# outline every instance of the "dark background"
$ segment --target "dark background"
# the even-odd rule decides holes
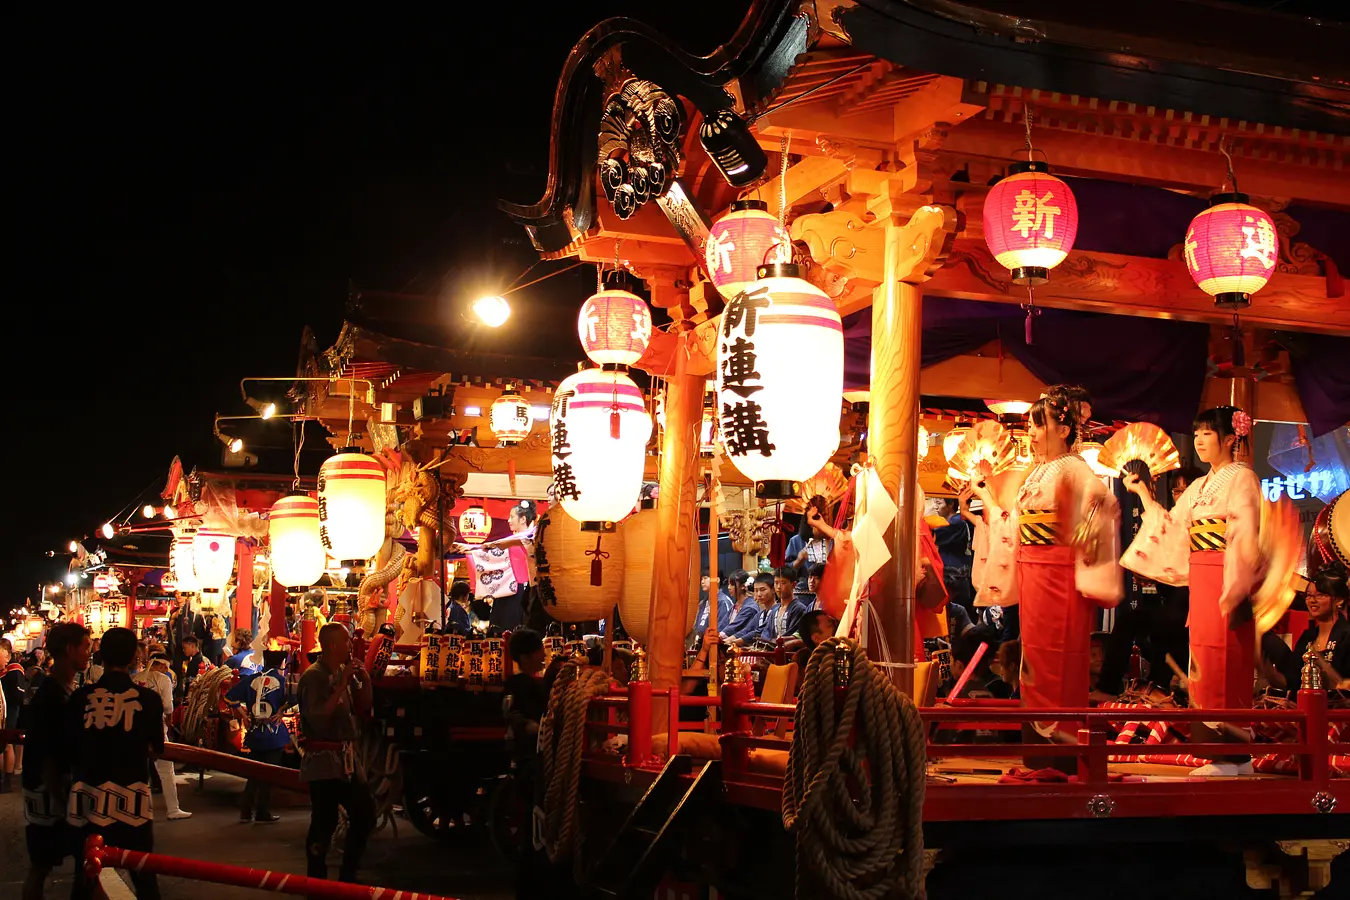
[[[6,527],[2,604],[21,601],[65,572],[65,545],[157,496],[175,454],[186,466],[219,467],[222,447],[212,436],[213,414],[250,415],[237,390],[242,376],[293,374],[306,324],[326,348],[338,334],[350,283],[370,289],[429,293],[492,282],[505,285],[536,259],[522,231],[495,208],[497,198],[533,203],[544,191],[554,90],[567,53],[587,29],[608,16],[628,14],[649,23],[692,52],[707,53],[731,36],[749,4],[743,0],[705,0],[657,7],[629,3],[475,4],[434,13],[371,9],[360,17],[330,9],[305,20],[231,7],[149,15],[119,7],[117,16],[72,9],[28,12],[9,34],[16,52],[7,118],[10,194],[15,199],[7,302],[11,411],[5,450]],[[527,303],[580,304],[594,271],[586,267],[522,292]],[[274,445],[290,446],[289,428],[268,422]]]

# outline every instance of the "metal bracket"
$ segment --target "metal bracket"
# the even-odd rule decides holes
[[[1088,801],[1087,806],[1089,813],[1095,818],[1105,818],[1110,816],[1114,809],[1114,801],[1107,795],[1099,794],[1094,796]]]

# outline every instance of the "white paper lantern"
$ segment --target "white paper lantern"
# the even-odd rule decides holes
[[[785,264],[760,268],[760,278],[729,302],[723,314],[719,338],[717,386],[721,441],[730,460],[742,474],[756,482],[756,495],[769,500],[799,496],[800,482],[819,472],[838,449],[844,358],[841,320],[834,303],[825,293],[800,277],[800,267]]]
[[[176,588],[181,593],[196,593],[199,589],[193,561],[195,529],[185,529],[176,536],[171,549],[171,567]]]
[[[201,610],[206,611],[218,608],[223,604],[224,595],[234,570],[236,537],[217,530],[200,529],[193,538],[193,565],[201,596]]]
[[[550,418],[554,488],[554,497],[572,518],[584,523],[618,523],[634,509],[642,486],[647,444],[652,433],[652,421],[639,388],[625,373],[588,369],[567,377],[556,390]]]
[[[293,494],[280,499],[270,509],[268,523],[270,554],[273,576],[280,585],[291,588],[303,588],[311,586],[321,578],[325,571],[326,555],[320,536],[319,508],[317,500],[304,494]]]
[[[523,440],[530,434],[533,424],[533,420],[529,403],[521,396],[509,390],[492,403],[489,413],[490,429],[501,446],[512,446]]]
[[[640,297],[621,289],[604,289],[591,296],[583,305],[578,318],[578,336],[584,350],[589,358],[598,365],[632,366],[646,353],[651,337],[653,325],[649,307]]]
[[[318,496],[321,540],[328,555],[336,560],[361,564],[377,554],[384,541],[386,501],[386,476],[379,461],[355,448],[344,448],[321,464],[318,480]]]

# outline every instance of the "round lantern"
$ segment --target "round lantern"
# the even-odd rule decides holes
[[[108,594],[112,589],[111,581],[106,574],[100,573],[95,576],[93,580],[93,586],[95,591],[100,594]]]
[[[943,436],[942,446],[945,459],[950,462],[961,442],[970,429],[970,422],[963,420],[958,420],[955,426]]]
[[[497,398],[490,407],[489,419],[491,431],[501,446],[513,446],[526,438],[532,430],[533,420],[530,405],[523,397],[512,391],[508,391]]]
[[[790,261],[792,239],[768,210],[767,203],[759,200],[739,200],[732,202],[729,212],[717,221],[709,231],[705,252],[706,270],[718,291],[729,300],[756,280],[758,268],[763,265]]]
[[[41,635],[45,626],[45,621],[41,616],[35,615],[29,615],[25,621],[24,630],[29,637],[35,637]]]
[[[1239,193],[1223,193],[1212,197],[1210,207],[1196,216],[1189,225],[1183,247],[1183,254],[1190,275],[1202,290],[1214,297],[1217,306],[1233,309],[1248,306],[1251,295],[1265,286],[1275,269],[1279,253],[1279,242],[1273,219],[1265,212],[1249,204],[1247,195]]]
[[[647,444],[652,432],[652,421],[638,387],[625,373],[587,369],[566,378],[556,390],[550,418],[554,488],[554,499],[576,520],[587,523],[618,523],[633,510],[642,486]]]
[[[193,561],[195,529],[186,529],[175,537],[171,550],[171,570],[179,593],[196,593],[199,589]]]
[[[654,552],[656,536],[657,511],[653,508],[640,510],[623,522],[620,529],[626,562],[618,605],[623,626],[628,635],[640,643],[647,644],[653,580],[653,569],[651,562]]]
[[[309,588],[324,575],[326,563],[326,555],[320,536],[319,504],[317,500],[302,493],[296,493],[281,498],[271,507],[268,518],[268,533],[273,577],[280,585],[290,588]]]
[[[652,332],[652,319],[648,305],[639,297],[622,289],[605,289],[591,296],[583,305],[578,318],[578,335],[583,348],[589,358],[599,365],[632,366],[646,353]]]
[[[460,539],[466,543],[479,544],[487,540],[491,533],[493,521],[486,509],[480,505],[474,505],[465,510],[459,517],[458,524]]]
[[[1060,264],[1073,247],[1078,221],[1076,199],[1066,183],[1050,174],[1048,165],[1042,162],[1030,161],[1012,164],[1009,175],[993,185],[986,198],[983,209],[983,226],[985,240],[996,261],[1010,270],[1014,284],[1041,285],[1049,280],[1049,270]]]
[[[320,519],[320,536],[327,555],[338,561],[362,564],[378,553],[385,537],[386,477],[380,462],[356,448],[349,447],[340,450],[321,465],[318,480],[318,499]]]
[[[728,457],[742,474],[756,482],[756,496],[767,499],[785,499],[800,495],[800,482],[819,472],[838,449],[843,373],[843,345],[841,321],[834,303],[824,292],[802,279],[797,265],[782,264],[760,268],[760,279],[727,303],[720,328],[717,379],[720,439]]]
[[[199,529],[193,539],[193,565],[201,596],[201,607],[204,612],[222,606],[225,592],[234,570],[236,537],[217,530]]]
[[[550,615],[559,622],[582,622],[610,618],[615,602],[615,586],[621,583],[625,564],[624,541],[606,539],[602,556],[595,556],[596,534],[582,531],[583,523],[568,515],[565,509],[554,506],[540,520],[539,532],[547,573],[542,563],[538,575],[541,591],[545,590],[545,578],[554,598],[555,603],[544,606]],[[593,560],[600,562],[602,586],[593,585]]]
[[[177,590],[177,584],[175,579],[170,571],[166,571],[161,577],[160,582],[160,590],[166,593],[175,593]]]

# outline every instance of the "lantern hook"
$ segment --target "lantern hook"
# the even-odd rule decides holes
[[[788,165],[788,153],[792,131],[786,130],[780,138],[780,156],[779,201],[778,219],[780,228],[785,228],[785,223],[787,208],[787,200],[786,181]]]
[[[1031,133],[1033,121],[1033,114],[1029,104],[1024,104],[1023,108],[1024,116],[1025,140],[1025,149],[1027,153],[1028,161],[1033,161],[1034,148],[1032,142]]]
[[[1227,166],[1227,180],[1232,186],[1232,192],[1238,193],[1238,184],[1233,165],[1231,153],[1233,146],[1233,141],[1230,137],[1226,140],[1221,136],[1218,147],[1220,153],[1224,156]]]

